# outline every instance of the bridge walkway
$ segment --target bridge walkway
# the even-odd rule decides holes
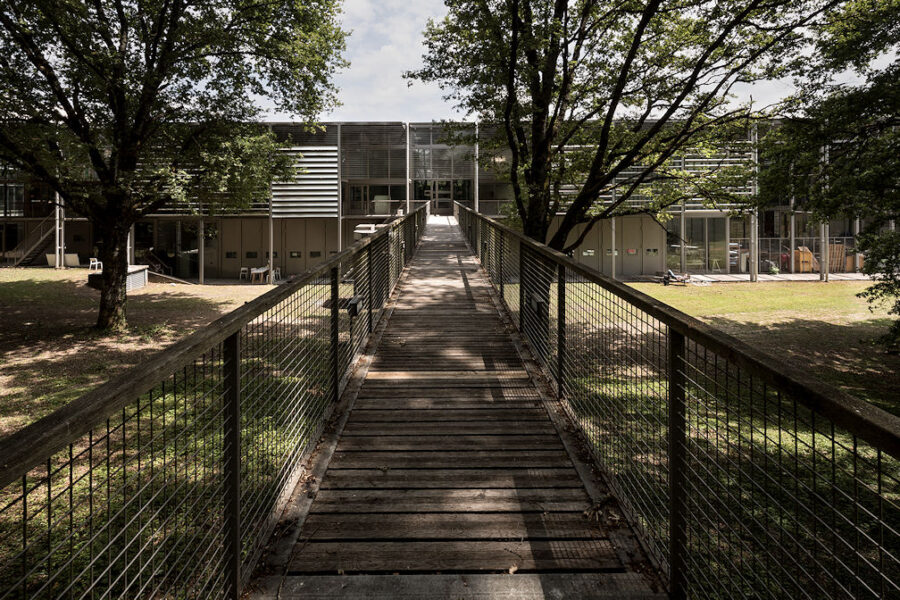
[[[257,597],[298,598],[663,598],[623,519],[617,519],[602,485],[578,456],[575,440],[548,399],[543,397],[494,301],[493,291],[451,217],[430,217],[423,242],[400,285],[392,313],[311,503],[301,516],[298,536],[276,584]]]

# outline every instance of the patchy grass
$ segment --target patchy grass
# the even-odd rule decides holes
[[[900,356],[886,353],[874,340],[885,333],[892,319],[883,307],[873,309],[856,295],[870,284],[866,282],[767,282],[758,284],[735,283],[680,287],[638,282],[634,287],[753,345],[810,372],[825,381],[900,416]]]
[[[152,283],[143,289],[130,293],[127,308],[129,330],[123,334],[105,335],[93,329],[100,293],[86,286],[87,272],[83,269],[57,271],[52,269],[0,269],[0,427],[1,437],[49,413],[120,372],[139,363],[155,352],[270,289],[269,285],[246,285],[199,286]]]

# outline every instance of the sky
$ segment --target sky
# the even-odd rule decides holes
[[[344,0],[343,28],[350,32],[345,57],[351,64],[334,79],[342,105],[320,117],[322,121],[393,121],[424,122],[463,117],[443,97],[438,87],[404,79],[403,73],[422,65],[423,33],[428,18],[442,18],[447,12],[442,0]],[[739,89],[739,100],[753,99],[756,106],[768,104],[790,93],[793,89],[788,82],[766,82]],[[271,116],[276,120],[290,120],[288,116],[275,113]]]
[[[438,86],[408,81],[402,77],[403,72],[419,67],[422,63],[422,33],[429,17],[439,18],[447,14],[442,0],[344,0],[343,28],[350,32],[344,57],[352,64],[334,79],[342,105],[330,113],[320,116],[322,121],[398,121],[419,122],[461,117],[443,98]]]

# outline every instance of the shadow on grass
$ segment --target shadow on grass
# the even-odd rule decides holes
[[[100,293],[72,278],[46,279],[36,277],[2,283],[0,294],[3,308],[0,312],[0,396],[0,435],[6,434],[33,421],[70,401],[116,374],[140,363],[154,353],[229,311],[235,303],[228,299],[209,299],[174,290],[142,291],[129,296],[127,307],[129,327],[124,333],[108,334],[93,329]]]
[[[810,319],[794,319],[765,324],[750,323],[726,318],[710,317],[705,321],[781,360],[789,361],[792,366],[873,404],[900,417],[900,355],[887,353],[875,340],[885,332],[891,321],[883,317],[843,324],[838,324]]]

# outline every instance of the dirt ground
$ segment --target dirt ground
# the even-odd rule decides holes
[[[0,436],[5,435],[45,415],[120,372],[135,365],[194,330],[271,289],[269,285],[195,285],[152,283],[145,288],[130,293],[127,306],[128,332],[115,335],[103,335],[93,329],[100,293],[86,286],[87,271],[83,269],[61,270],[28,268],[24,269],[0,269]]]

